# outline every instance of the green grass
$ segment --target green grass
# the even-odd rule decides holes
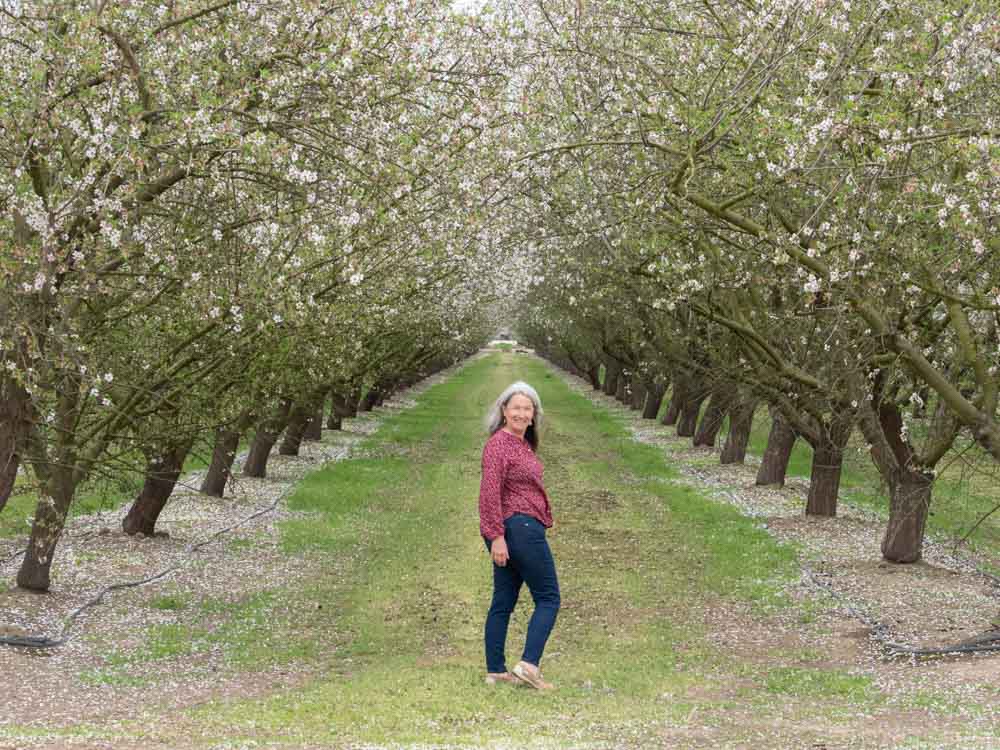
[[[132,499],[141,487],[141,481],[125,479],[114,481],[103,479],[96,479],[83,485],[70,509],[70,517],[90,514],[104,510],[111,510]],[[16,481],[14,491],[0,514],[0,538],[10,538],[27,535],[30,531],[30,519],[34,516],[37,500],[31,480],[22,475]]]
[[[177,623],[154,626],[147,631],[147,637],[143,648],[135,653],[136,660],[156,660],[189,655],[195,650],[197,642],[202,634],[199,630],[184,624]]]
[[[870,698],[877,692],[873,685],[871,678],[861,675],[853,675],[838,670],[791,667],[779,667],[769,670],[765,682],[765,689],[772,693],[819,699],[842,698],[854,701],[864,701]]]
[[[269,589],[251,597],[199,599],[176,590],[149,596],[146,605],[159,624],[137,631],[129,649],[109,653],[104,664],[79,675],[86,684],[136,690],[159,690],[159,669],[222,651],[226,668],[237,674],[280,666],[312,675],[294,687],[253,698],[219,700],[167,717],[151,728],[146,721],[86,727],[109,744],[133,728],[164,746],[354,747],[370,743],[391,746],[561,748],[660,747],[715,746],[819,746],[826,731],[863,732],[867,720],[885,708],[885,698],[870,678],[830,666],[822,650],[778,636],[755,648],[751,645],[766,629],[813,622],[830,603],[818,599],[796,604],[781,592],[799,573],[795,548],[782,545],[735,509],[683,484],[658,449],[632,441],[622,418],[590,404],[534,358],[503,352],[470,363],[458,375],[422,394],[416,407],[386,419],[376,434],[361,442],[359,457],[330,465],[302,480],[288,502],[300,515],[281,524],[282,549],[317,571],[304,586],[269,582]],[[483,684],[482,626],[491,591],[490,563],[478,531],[477,501],[484,415],[497,393],[519,378],[539,389],[548,419],[540,453],[557,524],[549,535],[559,571],[564,604],[542,665],[559,690],[552,694]],[[516,660],[532,605],[525,590],[508,638],[508,661]],[[729,615],[755,631],[743,642],[739,630],[720,643],[718,620]],[[930,689],[913,700],[913,708],[945,706]],[[31,730],[8,725],[0,736],[31,737]]]
[[[109,686],[121,688],[144,688],[150,685],[150,680],[145,677],[130,674],[117,665],[83,670],[77,677],[84,684],[90,686]]]
[[[190,598],[183,594],[167,594],[158,596],[150,600],[149,604],[152,608],[167,611],[179,611],[185,609],[188,605]]]
[[[112,510],[132,501],[142,486],[143,478],[139,470],[128,474],[120,474],[113,479],[96,476],[84,482],[79,489],[70,510],[70,518],[98,512]],[[30,531],[30,520],[34,515],[38,499],[33,478],[30,473],[17,476],[14,491],[0,514],[0,539],[27,535]],[[211,458],[212,445],[198,444],[189,454],[185,461],[184,473],[207,468]],[[141,465],[141,461],[136,458],[135,466]]]
[[[235,601],[212,597],[194,603],[189,596],[171,594],[154,597],[147,604],[154,610],[177,613],[178,621],[152,625],[145,629],[139,642],[126,649],[116,649],[105,654],[103,666],[81,673],[79,679],[92,684],[133,685],[156,683],[156,674],[135,675],[145,665],[179,659],[187,659],[212,651],[222,650],[227,667],[248,671],[259,671],[276,665],[306,660],[315,657],[316,645],[302,632],[296,632],[297,622],[287,613],[279,613],[286,606],[289,591],[266,591]],[[102,640],[98,633],[91,640]]]
[[[251,539],[237,537],[229,540],[227,547],[231,550],[237,552],[255,548],[256,543]]]
[[[373,494],[380,491],[394,491],[406,480],[405,462],[401,457],[382,458],[355,458],[333,464],[306,477],[289,499],[289,507],[294,510],[313,511],[322,517],[322,523],[313,518],[290,520],[283,525],[282,547],[287,553],[307,550],[331,552],[348,548],[360,542],[365,516],[361,509]],[[369,442],[366,447],[373,447],[374,442]]]
[[[337,571],[301,594],[324,607],[336,650],[329,678],[290,693],[259,700],[213,705],[196,713],[196,721],[214,726],[219,737],[291,738],[302,743],[390,742],[515,743],[520,746],[574,747],[628,730],[635,721],[657,722],[686,715],[692,707],[688,692],[707,683],[725,693],[728,657],[704,640],[704,629],[690,608],[705,599],[748,602],[762,612],[789,607],[778,588],[797,574],[794,549],[779,544],[736,511],[671,482],[675,475],[655,449],[632,441],[622,423],[572,391],[535,359],[501,354],[470,364],[451,380],[424,393],[415,408],[394,416],[360,447],[389,458],[340,461],[309,476],[290,498],[290,507],[313,515],[283,524],[285,551],[324,554],[338,560]],[[491,590],[489,560],[478,533],[477,498],[483,415],[496,394],[514,379],[525,379],[540,390],[548,422],[541,451],[557,523],[550,535],[562,582],[564,606],[546,656],[545,673],[561,686],[556,696],[482,685],[482,623]],[[531,610],[527,592],[512,621],[508,655],[514,660]],[[587,717],[585,722],[552,722],[552,715]]]

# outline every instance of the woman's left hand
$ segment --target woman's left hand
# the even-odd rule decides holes
[[[493,560],[499,567],[505,567],[509,558],[509,554],[505,539],[501,536],[494,539],[491,544],[491,555]]]

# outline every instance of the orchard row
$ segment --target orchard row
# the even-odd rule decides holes
[[[607,388],[624,378],[633,394],[671,390],[683,421],[710,399],[708,434],[725,413],[736,427],[766,403],[781,434],[808,440],[816,457],[808,512],[834,513],[843,452],[851,435],[860,429],[892,497],[883,555],[896,561],[918,560],[936,471],[959,440],[1000,461],[1000,146],[1000,24],[992,5],[951,1],[764,0],[758,3],[580,0],[565,3],[506,0],[463,14],[433,0],[356,1],[185,0],[168,4],[35,0],[0,13],[0,233],[0,504],[27,476],[39,498],[18,584],[47,589],[53,553],[78,487],[96,473],[145,472],[148,484],[179,464],[192,442],[218,439],[218,455],[230,457],[241,435],[255,435],[251,467],[284,429],[292,440],[329,393],[345,409],[470,351],[512,314],[535,343],[585,373],[603,365]],[[149,530],[149,509],[140,503],[126,530]]]
[[[963,446],[963,457],[1000,461],[1000,25],[995,6],[948,1],[697,3],[592,1],[559,10],[542,3],[534,10],[538,59],[547,61],[530,76],[530,97],[552,103],[535,128],[530,198],[537,207],[538,283],[524,308],[522,328],[550,356],[595,380],[603,367],[603,386],[655,414],[665,389],[672,389],[666,420],[701,444],[712,444],[726,415],[732,427],[723,460],[741,460],[752,415],[767,406],[774,422],[760,482],[781,482],[792,441],[801,437],[814,451],[807,514],[835,514],[844,452],[852,435],[860,431],[891,499],[882,553],[891,562],[919,560],[937,470]]]
[[[0,16],[0,234],[0,509],[16,485],[38,493],[38,503],[17,581],[22,588],[48,589],[53,556],[73,500],[90,476],[146,475],[145,485],[124,523],[126,533],[150,532],[192,444],[216,441],[215,462],[205,491],[220,495],[240,438],[252,440],[246,471],[261,475],[277,435],[287,429],[292,451],[307,420],[330,395],[343,414],[473,350],[497,325],[496,273],[504,261],[491,245],[483,197],[503,188],[508,111],[503,106],[511,46],[503,34],[433,2],[203,1],[147,3],[40,1],[5,5]]]

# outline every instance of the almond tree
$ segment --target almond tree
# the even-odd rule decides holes
[[[990,113],[996,111],[995,51],[998,28],[992,9],[910,3],[883,5],[765,3],[750,9],[713,3],[685,6],[658,3],[588,4],[560,13],[548,6],[532,6],[527,14],[551,55],[548,68],[562,74],[538,95],[560,102],[561,126],[547,119],[546,144],[532,153],[557,172],[570,157],[590,167],[608,162],[608,152],[633,169],[634,213],[644,215],[634,246],[641,253],[643,232],[670,235],[675,246],[662,262],[692,268],[684,285],[671,284],[675,299],[734,333],[762,366],[833,399],[831,414],[875,404],[880,420],[864,414],[863,425],[892,493],[890,524],[882,550],[890,560],[918,559],[934,467],[954,440],[957,418],[984,449],[997,458],[996,254],[986,240],[995,215],[996,173],[976,166],[997,159]],[[766,280],[785,302],[785,315],[811,303],[839,333],[843,366],[820,379],[809,362],[790,360],[780,346],[782,329],[767,322],[776,312],[757,280]],[[901,404],[912,401],[914,377],[930,386],[946,409],[931,409],[936,421],[924,450],[916,450],[906,433]],[[722,272],[724,295],[712,295],[700,273],[708,258]],[[779,327],[795,319],[779,316]]]
[[[0,124],[9,177],[0,187],[7,252],[0,260],[3,310],[15,324],[2,339],[4,416],[0,444],[7,478],[16,460],[28,461],[40,482],[40,499],[18,584],[30,588],[47,589],[53,552],[77,486],[110,455],[148,454],[154,491],[141,495],[132,529],[149,531],[170,479],[159,470],[166,456],[177,466],[195,434],[245,420],[269,395],[266,386],[288,380],[271,369],[296,366],[296,376],[315,384],[329,351],[321,345],[356,305],[341,295],[384,263],[432,288],[443,258],[451,268],[479,245],[455,243],[469,221],[459,198],[478,186],[477,171],[464,168],[480,155],[474,144],[492,127],[488,107],[466,107],[492,78],[480,65],[493,48],[469,43],[481,31],[457,21],[432,3],[331,8],[319,3],[174,3],[169,6],[41,2],[14,8],[2,15],[5,108]],[[290,329],[303,337],[291,342],[282,335]]]

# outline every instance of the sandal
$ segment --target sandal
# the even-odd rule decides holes
[[[513,668],[512,673],[513,677],[525,685],[541,690],[549,690],[554,689],[554,685],[545,681],[538,667],[527,662],[521,661]]]

